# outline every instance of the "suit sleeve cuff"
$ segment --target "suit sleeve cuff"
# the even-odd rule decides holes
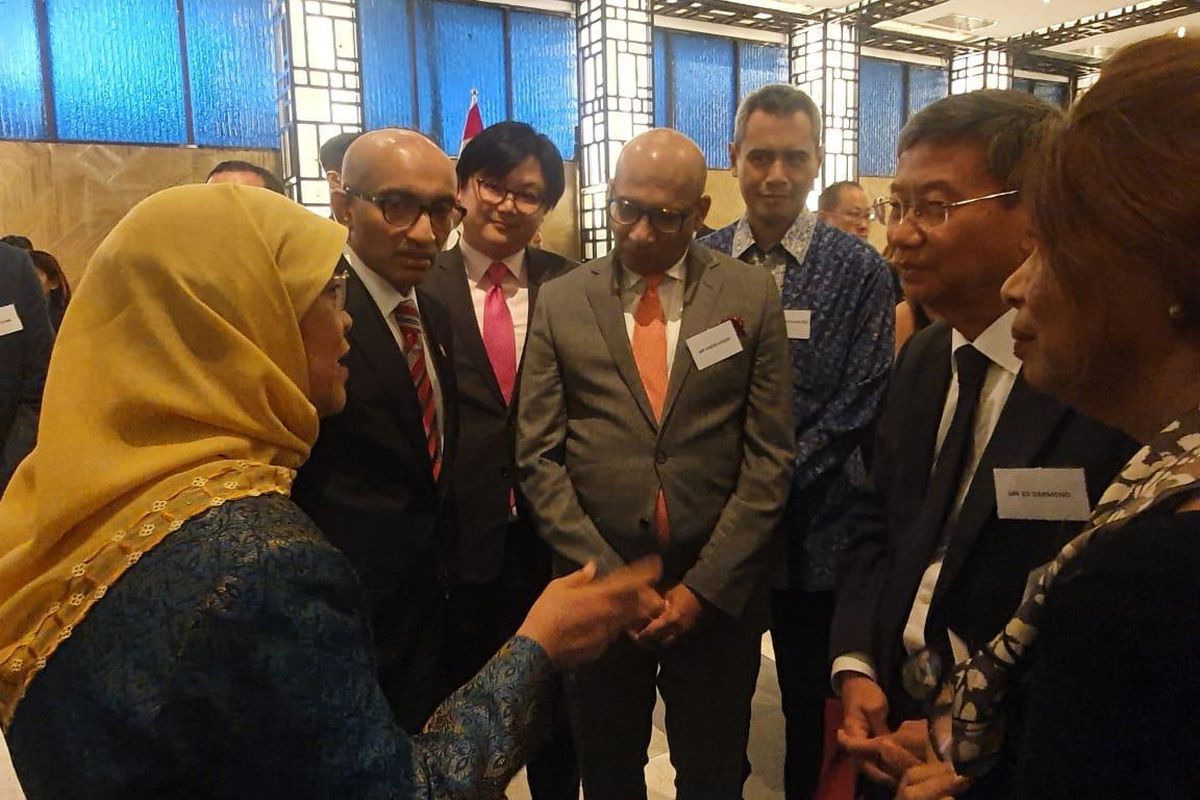
[[[831,675],[832,687],[835,693],[840,696],[841,673],[853,672],[862,674],[877,682],[877,676],[872,661],[866,653],[860,652],[851,652],[835,658],[832,665]]]

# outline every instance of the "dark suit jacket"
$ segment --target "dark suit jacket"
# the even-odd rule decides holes
[[[419,404],[404,356],[380,311],[352,269],[348,278],[346,307],[355,322],[349,333],[351,349],[344,361],[349,370],[346,407],[341,413],[322,422],[321,433],[311,455],[297,476],[292,495],[334,544],[346,554],[359,573],[367,593],[379,655],[381,684],[392,702],[407,691],[404,677],[413,657],[431,657],[429,625],[434,624],[454,554],[449,552],[448,473],[452,472],[457,438],[456,389],[450,354],[451,336],[449,317],[439,301],[418,289],[418,304],[443,396],[443,479],[434,484]]]
[[[519,414],[518,460],[524,488],[542,535],[566,563],[594,559],[603,571],[659,550],[652,524],[656,497],[661,485],[671,520],[670,544],[664,555],[664,584],[683,583],[717,609],[752,626],[765,623],[765,570],[769,547],[776,534],[791,478],[794,439],[788,345],[777,292],[769,272],[692,243],[687,256],[682,318],[661,421],[656,421],[634,360],[618,291],[619,268],[610,255],[584,265],[543,287],[530,331],[523,370]],[[727,320],[740,321],[742,352],[697,370],[686,340]]]
[[[836,610],[831,633],[831,657],[861,651],[871,655],[895,721],[919,713],[901,685],[900,674],[905,658],[902,636],[921,577],[931,561],[936,542],[914,542],[914,527],[931,474],[936,436],[950,380],[951,329],[943,322],[915,334],[899,357],[877,433],[874,465],[869,488],[852,516],[851,544],[839,569]],[[1049,396],[1034,391],[1018,376],[960,509],[932,601],[926,628],[927,644],[947,649],[945,631],[948,626],[974,650],[989,640],[1008,622],[1022,595],[1028,572],[1051,558],[1079,529],[1082,523],[998,519],[993,471],[997,467],[1084,467],[1092,506],[1137,447],[1124,435],[1068,409]]]
[[[18,464],[34,448],[43,391],[53,339],[53,333],[44,297],[32,262],[25,251],[0,243],[0,308],[12,305],[23,330],[0,334],[0,494],[2,494]]]
[[[437,266],[422,288],[437,298],[450,314],[454,337],[453,360],[458,390],[460,435],[451,480],[457,523],[459,557],[455,579],[464,583],[487,583],[497,579],[505,562],[506,533],[509,520],[509,492],[518,491],[517,502],[523,516],[527,515],[523,496],[519,495],[515,463],[515,429],[518,388],[514,388],[513,403],[506,405],[487,354],[476,319],[461,249],[457,246],[439,255]],[[578,264],[554,253],[530,247],[525,249],[530,321],[541,284],[573,268]]]

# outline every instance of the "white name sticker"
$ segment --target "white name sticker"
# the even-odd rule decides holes
[[[0,306],[0,336],[11,334],[23,330],[23,324],[15,307],[12,303],[8,305]]]
[[[795,339],[806,340],[810,338],[811,326],[811,310],[786,309],[783,311],[788,339]]]
[[[697,368],[701,370],[743,351],[744,350],[732,321],[728,320],[687,339],[686,343]]]
[[[1085,471],[1081,468],[1018,468],[1006,469],[996,468],[994,472],[998,516],[1002,519],[1015,519],[1057,521],[1086,521],[1090,515],[1090,507],[1086,489]]]

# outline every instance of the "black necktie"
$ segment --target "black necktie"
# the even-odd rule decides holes
[[[957,368],[958,396],[955,412],[939,453],[918,520],[919,540],[929,553],[944,551],[953,503],[959,489],[972,447],[975,416],[990,360],[968,343],[958,348],[954,355]]]

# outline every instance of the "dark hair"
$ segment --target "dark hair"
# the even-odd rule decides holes
[[[919,144],[929,142],[941,144],[965,142],[977,145],[985,151],[987,168],[990,175],[1007,189],[1020,189],[1023,181],[1025,166],[1047,132],[1061,121],[1063,114],[1060,109],[1033,95],[1014,90],[979,90],[964,94],[949,96],[926,107],[911,118],[901,131],[897,151],[901,154]]]
[[[352,143],[361,136],[363,132],[344,132],[336,135],[324,142],[319,148],[319,161],[324,172],[334,171],[340,173],[346,152]]]
[[[256,175],[264,182],[264,187],[279,194],[287,194],[283,181],[272,172],[260,166],[241,160],[227,160],[219,163],[211,170],[206,179],[210,179],[214,175],[227,172],[248,172]]]
[[[1035,193],[1034,219],[1040,247],[1048,266],[1071,295],[1095,285],[1095,273],[1102,269],[1123,270],[1158,282],[1181,308],[1183,323],[1200,328],[1200,172],[1200,38],[1169,35],[1141,41],[1119,51],[1103,68],[1098,82],[1074,103],[1060,132],[1046,143],[1030,179]]]
[[[30,251],[34,248],[29,238],[21,235],[6,235],[0,239],[2,243],[25,250]]]
[[[818,209],[826,212],[834,210],[839,203],[841,190],[844,188],[850,187],[862,190],[864,188],[858,182],[849,180],[835,182],[824,188],[819,196],[818,203]]]
[[[562,197],[565,187],[562,156],[551,140],[526,123],[511,121],[504,121],[485,128],[463,148],[456,165],[456,172],[460,188],[464,186],[470,177],[478,174],[497,179],[502,178],[531,156],[539,163],[546,186],[544,207],[553,208]]]
[[[71,298],[71,289],[65,274],[56,258],[48,252],[37,250],[31,250],[30,255],[35,267],[58,286],[50,292],[50,297],[56,299],[61,307],[65,308]]]
[[[735,121],[733,145],[738,146],[743,140],[748,119],[753,112],[761,111],[772,116],[780,117],[789,116],[801,112],[805,113],[810,119],[815,144],[819,147],[821,142],[821,121],[820,112],[814,101],[804,92],[792,86],[783,84],[768,84],[751,93],[742,102],[737,111]]]

